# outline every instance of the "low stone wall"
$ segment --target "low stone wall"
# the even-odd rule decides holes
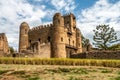
[[[94,59],[120,59],[120,51],[101,51],[97,52],[88,52],[77,54],[75,54],[71,55],[71,58],[81,58]]]

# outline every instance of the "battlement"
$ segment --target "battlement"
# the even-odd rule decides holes
[[[5,33],[0,33],[0,39],[4,39],[6,37]]]
[[[5,33],[0,33],[0,36],[5,36]]]
[[[74,16],[74,13],[73,15],[70,11],[70,13],[64,14],[63,17],[69,16],[72,15]]]
[[[45,28],[52,27],[54,25],[52,24],[48,24],[46,25],[42,25],[35,27],[31,28],[30,31],[34,31],[39,30]]]

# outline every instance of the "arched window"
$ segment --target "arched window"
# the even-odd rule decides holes
[[[61,42],[63,42],[63,37],[61,37]]]
[[[69,24],[69,21],[67,21],[67,24]]]
[[[74,45],[74,39],[73,41],[73,47]]]
[[[25,34],[27,34],[27,29],[25,29]]]
[[[73,17],[73,20],[75,20],[75,17]]]
[[[80,48],[80,44],[79,42],[79,46]]]
[[[38,41],[40,42],[41,40],[39,37]]]
[[[47,39],[48,41],[49,43],[50,41],[50,37],[49,35]]]
[[[60,20],[58,18],[58,24],[60,24]]]
[[[69,39],[69,46],[70,44],[70,37]]]
[[[29,43],[31,43],[31,40],[29,40]]]

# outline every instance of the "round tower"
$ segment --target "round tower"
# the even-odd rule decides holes
[[[77,53],[82,53],[82,46],[81,33],[80,31],[77,27],[76,32],[76,44],[78,51],[77,49]]]
[[[23,51],[21,50],[26,50],[28,46],[28,36],[29,26],[26,22],[22,22],[24,23],[21,23],[20,27],[19,40],[19,52]]]
[[[53,24],[52,31],[51,44],[51,57],[60,58],[66,58],[66,48],[65,44],[66,40],[66,34],[64,28],[64,20],[60,13],[56,13],[53,18]]]

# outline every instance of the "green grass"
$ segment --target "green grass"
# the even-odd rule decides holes
[[[42,80],[37,76],[35,77],[31,77],[26,80]]]
[[[15,71],[10,74],[15,74],[24,75],[25,73],[25,71]]]
[[[71,76],[70,76],[68,80],[84,80],[79,78],[78,78]]]
[[[88,74],[88,71],[86,69],[82,68],[79,69],[78,68],[75,72],[74,70],[74,73],[79,74]]]
[[[120,76],[119,76],[114,79],[115,80],[120,80]]]
[[[8,72],[8,70],[0,70],[0,75],[1,75]]]
[[[8,57],[10,58],[6,57],[1,57],[0,60],[0,64],[19,64],[30,65],[28,64],[33,65],[66,65],[71,66],[69,65],[74,66],[96,66],[111,67],[115,67],[120,68],[120,60],[106,60],[92,59],[75,59],[61,58],[57,59],[59,58],[42,59],[40,58],[14,58],[10,57],[12,58]]]
[[[71,71],[71,69],[67,68],[59,68],[58,67],[59,71],[67,73]]]
[[[88,74],[88,70],[83,68],[58,68],[54,69],[45,69],[49,72],[54,73],[65,73],[76,74],[80,74],[78,75],[83,74]]]
[[[102,70],[101,73],[112,73],[112,70],[110,70],[104,69],[106,70]]]
[[[119,70],[118,75],[120,75],[120,71]]]
[[[120,76],[117,77],[113,78],[109,79],[111,80],[120,80]]]
[[[20,75],[21,78],[28,78],[32,75]]]

